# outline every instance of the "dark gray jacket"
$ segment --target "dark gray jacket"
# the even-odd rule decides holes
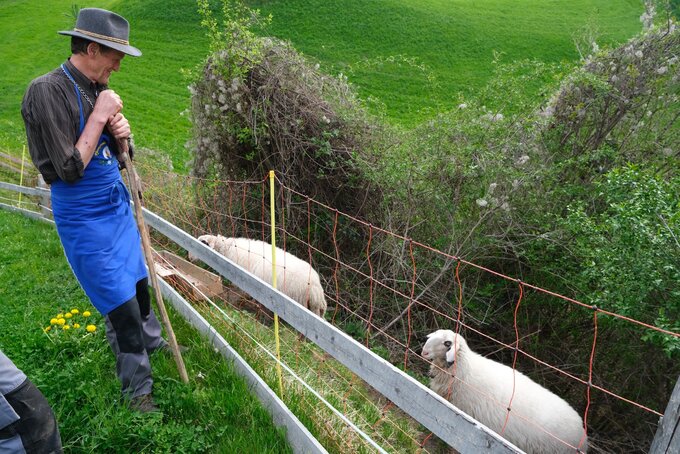
[[[18,420],[19,416],[6,400],[4,396],[14,390],[27,379],[26,375],[14,365],[10,359],[0,350],[0,430],[6,427],[10,424]]]

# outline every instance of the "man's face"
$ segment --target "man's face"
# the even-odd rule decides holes
[[[108,85],[109,78],[112,72],[120,69],[121,62],[125,55],[124,53],[113,49],[104,52],[103,53],[99,47],[94,54],[91,64],[93,79],[98,83],[104,85]]]

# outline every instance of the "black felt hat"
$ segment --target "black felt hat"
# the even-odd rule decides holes
[[[142,55],[141,51],[129,44],[129,22],[121,16],[112,12],[103,9],[95,8],[83,8],[79,12],[75,27],[72,31],[59,31],[58,33],[64,35],[76,36],[82,38],[101,44],[129,55],[137,57]]]

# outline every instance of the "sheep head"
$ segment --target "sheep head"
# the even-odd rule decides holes
[[[214,235],[202,235],[197,238],[197,239],[204,244],[212,248],[214,248],[218,238],[218,236]]]
[[[461,349],[468,348],[465,339],[459,334],[457,334],[450,330],[438,330],[427,335],[427,340],[421,354],[424,358],[431,361],[436,365],[443,366],[445,362],[448,368],[455,362],[457,352]]]
[[[214,249],[215,244],[217,241],[218,236],[212,235],[202,235],[197,238],[201,243],[202,243]],[[189,261],[194,262],[196,261],[196,256],[195,256],[190,252],[189,251],[188,257]]]

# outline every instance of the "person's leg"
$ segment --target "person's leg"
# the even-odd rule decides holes
[[[161,326],[152,308],[147,277],[137,282],[136,287],[136,297],[139,305],[142,323],[142,328],[144,345],[148,353],[163,347],[168,343],[161,337]]]
[[[147,352],[144,346],[143,325],[139,304],[136,298],[132,298],[122,305],[112,311],[106,316],[107,338],[116,358],[116,366],[117,374],[121,382],[122,392],[125,397],[132,398],[151,394],[153,381],[151,375],[151,368]]]
[[[24,383],[4,397],[21,419],[0,430],[0,452],[5,452],[34,454],[61,453],[62,449],[61,440],[55,416],[47,400],[37,387],[28,378]]]

